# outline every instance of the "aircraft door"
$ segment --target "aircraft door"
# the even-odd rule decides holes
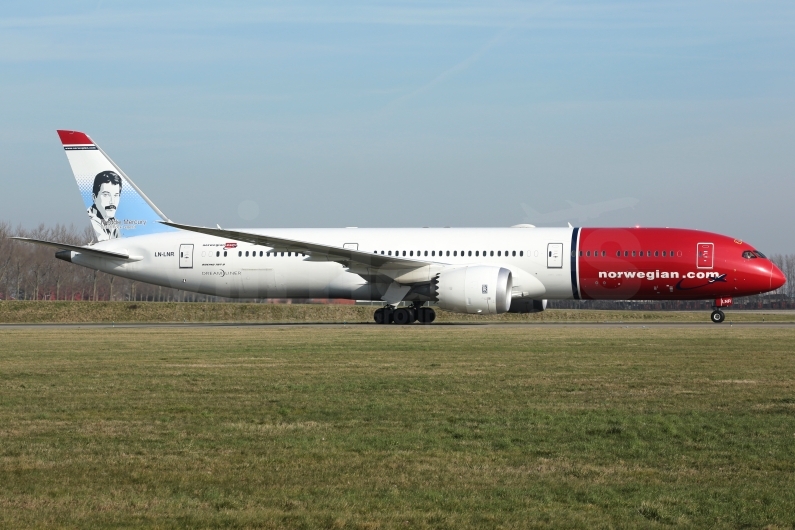
[[[548,253],[547,260],[547,264],[548,268],[562,268],[563,258],[563,243],[549,243],[547,251]]]
[[[709,269],[713,268],[714,260],[714,243],[702,242],[697,244],[697,268],[702,269]]]
[[[181,244],[179,250],[179,267],[182,269],[189,268],[193,268],[193,244]]]

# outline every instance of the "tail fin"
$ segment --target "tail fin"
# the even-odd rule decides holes
[[[77,182],[82,197],[97,241],[171,231],[175,230],[158,222],[169,220],[110,158],[84,133],[75,131],[57,130]]]

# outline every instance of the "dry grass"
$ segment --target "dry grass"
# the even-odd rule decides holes
[[[0,329],[0,527],[24,527],[449,528],[600,527],[793,527],[795,521],[795,329],[713,326],[694,328],[389,327],[363,326],[324,328],[247,326],[203,328]]]

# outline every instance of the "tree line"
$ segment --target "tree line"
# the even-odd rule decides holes
[[[56,249],[12,240],[12,235],[84,246],[93,240],[93,231],[89,225],[82,230],[75,227],[58,224],[53,227],[41,225],[33,229],[26,229],[20,226],[15,228],[5,222],[0,222],[0,300],[30,300],[121,301],[125,300],[148,301],[221,301],[226,299],[186,292],[180,290],[133,281],[72,264],[55,258]]]
[[[198,294],[134,281],[110,275],[56,259],[54,249],[12,240],[10,236],[19,236],[78,245],[85,245],[92,241],[93,233],[89,225],[82,230],[75,227],[58,224],[53,227],[41,225],[33,229],[26,229],[20,226],[15,228],[5,222],[0,222],[0,300],[74,300],[91,301],[102,300],[159,301],[231,301],[225,298]],[[663,302],[636,302],[590,301],[585,304],[579,301],[550,301],[550,307],[572,307],[627,308],[636,307],[646,309],[701,309],[698,302],[673,301]],[[784,308],[795,308],[795,282],[789,282],[773,293],[735,300],[735,304],[750,308],[754,308],[776,304]],[[795,278],[795,254],[775,254],[770,258],[788,278]]]

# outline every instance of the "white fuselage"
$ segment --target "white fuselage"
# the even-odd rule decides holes
[[[125,252],[133,259],[128,261],[72,254],[73,263],[134,280],[211,295],[238,298],[340,298],[362,300],[381,300],[386,286],[366,281],[361,275],[350,272],[344,265],[331,261],[318,261],[296,252],[273,252],[271,248],[184,231],[176,231],[100,242],[94,246],[99,249]],[[570,253],[573,228],[345,228],[338,229],[246,229],[249,233],[355,249],[362,252],[392,255],[434,263],[431,269],[467,265],[492,265],[509,269],[513,276],[513,298],[569,299],[573,297]]]

